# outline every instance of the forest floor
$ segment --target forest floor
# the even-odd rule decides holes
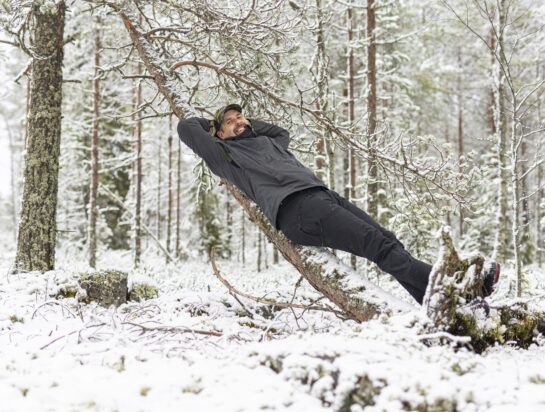
[[[53,298],[60,285],[86,269],[84,256],[74,251],[60,251],[57,270],[43,274],[8,274],[14,252],[7,239],[0,240],[0,411],[257,411],[261,410],[318,411],[398,411],[402,410],[469,411],[545,411],[545,339],[537,337],[536,343],[526,350],[507,345],[494,347],[479,355],[455,343],[443,345],[418,333],[419,312],[374,320],[363,324],[341,319],[328,312],[285,309],[278,310],[241,298],[244,307],[232,297],[213,274],[209,263],[193,259],[174,265],[150,257],[137,273],[131,270],[130,256],[123,254],[102,254],[100,267],[128,270],[130,279],[146,279],[159,287],[159,298],[139,303],[127,303],[116,309],[78,303],[74,298],[59,300]],[[298,277],[294,269],[285,262],[257,273],[254,265],[219,260],[218,264],[223,275],[235,286],[249,293],[283,301],[291,301]],[[529,288],[545,310],[545,273],[543,269],[528,270]],[[319,296],[303,281],[293,302],[308,303]],[[504,276],[491,301],[504,299],[507,293],[507,282]],[[383,278],[382,285],[407,300],[395,283]]]

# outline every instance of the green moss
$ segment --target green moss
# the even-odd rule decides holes
[[[13,323],[24,323],[24,318],[20,317],[16,315],[11,315],[9,318],[9,320]]]
[[[500,309],[500,315],[501,323],[506,326],[505,337],[505,341],[515,341],[517,345],[523,348],[527,348],[532,343],[534,335],[534,331],[536,328],[539,320],[536,315],[528,311],[526,306],[524,304],[521,308],[513,307],[514,308],[504,307]]]
[[[159,293],[158,289],[154,286],[146,283],[135,283],[132,287],[130,291],[129,290],[128,300],[138,302],[151,299],[158,297]]]
[[[60,286],[60,287],[57,293],[53,296],[55,299],[72,298],[76,297],[78,289],[76,285],[72,284],[67,284]]]
[[[87,297],[80,299],[87,304],[91,301],[95,301],[101,305],[107,307],[111,305],[119,306],[121,304],[126,302],[128,293],[127,284],[128,275],[124,272],[115,270],[105,270],[96,272],[80,273],[78,282],[82,289],[86,291]]]
[[[527,310],[525,306],[513,306],[509,307],[502,307],[497,310],[492,310],[489,316],[489,327],[486,329],[479,329],[474,314],[470,312],[457,312],[453,323],[449,329],[449,332],[456,335],[471,337],[471,344],[473,348],[477,353],[481,353],[489,347],[495,344],[504,344],[507,342],[513,342],[518,346],[525,349],[533,342],[534,334],[543,316]]]

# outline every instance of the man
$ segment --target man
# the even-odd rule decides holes
[[[380,269],[394,276],[409,293],[421,304],[427,287],[431,266],[411,256],[394,234],[383,228],[363,211],[327,187],[312,171],[301,164],[288,149],[290,137],[288,130],[262,121],[244,118],[240,104],[230,104],[218,110],[212,121],[196,117],[179,121],[178,133],[181,140],[206,162],[212,172],[234,184],[260,207],[274,227],[282,231],[286,237],[295,243],[308,246],[323,246],[346,251],[365,258],[377,264]],[[489,296],[499,276],[499,264],[493,263],[487,270],[483,295]]]

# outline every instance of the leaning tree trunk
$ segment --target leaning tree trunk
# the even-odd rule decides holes
[[[29,111],[24,176],[24,184],[15,263],[15,270],[24,271],[42,271],[53,270],[55,263],[56,233],[56,218],[61,127],[62,82],[63,38],[65,11],[65,2],[59,1],[54,8],[43,9],[38,2],[33,2],[31,20],[34,26],[31,35],[34,52],[38,55],[32,59],[30,92],[31,98]]]
[[[228,182],[224,181],[227,187],[245,210],[252,221],[256,223],[287,260],[318,290],[344,310],[351,318],[361,321],[367,320],[380,313],[388,312],[390,313],[411,310],[413,307],[400,301],[372,284],[346,266],[337,258],[326,250],[297,246],[288,240],[279,232],[272,227],[266,218],[250,200],[236,189]],[[160,57],[145,36],[145,32],[140,26],[131,11],[125,8],[119,8],[118,11],[142,60],[151,76],[177,116],[181,118],[185,118],[196,115],[194,108],[187,103],[179,93],[176,86],[178,82],[170,70],[163,67]]]

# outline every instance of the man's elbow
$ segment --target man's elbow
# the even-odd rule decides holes
[[[198,117],[188,117],[190,118],[180,119],[177,127],[178,135],[181,137],[198,129],[203,129],[202,119]]]

